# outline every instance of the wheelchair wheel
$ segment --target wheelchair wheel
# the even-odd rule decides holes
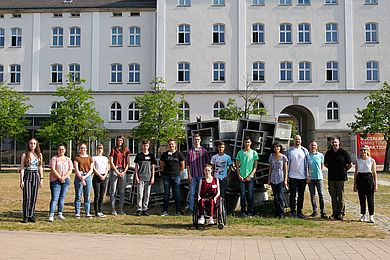
[[[226,211],[225,202],[224,198],[221,198],[220,201],[220,213],[222,220],[223,225],[226,225],[227,223],[227,215]]]
[[[199,228],[198,220],[199,216],[198,213],[199,207],[198,202],[196,199],[194,202],[194,209],[192,213],[192,219],[194,227],[197,229]]]

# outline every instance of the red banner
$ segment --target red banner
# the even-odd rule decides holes
[[[384,139],[383,134],[369,134],[364,138],[359,135],[361,134],[357,134],[357,152],[359,156],[360,148],[361,146],[366,145],[370,147],[370,149],[371,157],[375,160],[377,164],[382,165],[384,164],[385,155],[386,147],[386,142]]]

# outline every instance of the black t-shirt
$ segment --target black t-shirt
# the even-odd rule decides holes
[[[332,149],[329,150],[325,153],[324,164],[327,165],[328,171],[328,180],[331,181],[343,181],[347,180],[347,165],[351,164],[351,158],[348,152],[341,148],[339,148],[336,152]]]
[[[139,167],[138,171],[138,175],[141,181],[149,181],[151,177],[152,169],[152,165],[156,165],[157,163],[155,158],[153,154],[151,153],[150,153],[146,155],[142,152],[137,154],[134,160],[134,163],[137,163]]]
[[[180,175],[180,163],[185,160],[184,156],[178,151],[174,152],[174,153],[167,151],[161,155],[161,159],[159,159],[165,163],[163,174],[164,175],[172,176],[179,175]]]

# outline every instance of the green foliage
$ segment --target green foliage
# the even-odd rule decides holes
[[[231,98],[229,98],[228,102],[225,108],[224,108],[219,111],[219,116],[221,119],[230,120],[237,120],[241,118],[247,118],[250,114],[259,115],[266,115],[267,113],[266,109],[264,108],[253,106],[260,100],[255,99],[251,99],[246,102],[246,106],[242,107],[238,107],[237,103],[236,103],[235,99]]]

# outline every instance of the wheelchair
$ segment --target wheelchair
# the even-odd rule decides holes
[[[227,215],[226,211],[225,202],[223,198],[219,197],[214,207],[214,213],[213,218],[216,220],[215,225],[216,223],[219,229],[223,229],[224,227],[227,223]],[[201,216],[200,211],[201,206],[199,202],[197,196],[194,202],[194,209],[192,217],[193,217],[193,224],[196,229],[199,229],[202,225],[204,229],[204,227],[208,224],[200,224],[199,225],[198,220]],[[204,212],[205,218],[210,216],[210,211],[208,203],[206,203],[204,207]]]

